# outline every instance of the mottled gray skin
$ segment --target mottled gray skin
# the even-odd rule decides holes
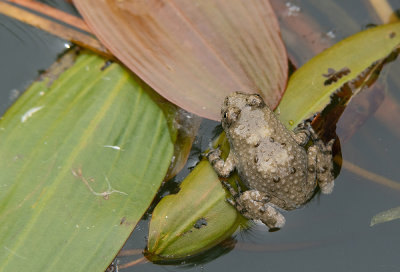
[[[320,140],[310,126],[303,125],[294,132],[290,131],[277,119],[275,115],[265,104],[260,96],[241,93],[234,93],[226,97],[221,110],[222,118],[222,124],[231,147],[229,155],[226,161],[221,160],[219,150],[214,150],[209,153],[208,157],[216,172],[221,176],[227,177],[236,168],[243,183],[249,190],[242,193],[234,190],[226,183],[234,198],[229,200],[246,218],[260,220],[270,228],[281,228],[285,223],[284,216],[276,209],[293,210],[310,200],[318,184],[323,193],[330,193],[333,189],[334,184],[332,172],[332,156],[331,152],[333,140],[326,145]],[[313,144],[306,150],[304,146],[308,143],[310,136]]]

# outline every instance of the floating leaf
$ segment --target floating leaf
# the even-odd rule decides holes
[[[174,258],[183,258],[194,254],[219,243],[230,236],[237,228],[241,221],[240,216],[232,206],[225,201],[227,196],[214,170],[207,161],[201,161],[198,166],[194,169],[181,185],[181,191],[177,194],[164,197],[161,204],[154,210],[150,226],[148,246],[148,250],[152,255],[151,259],[154,261],[161,257]],[[181,205],[185,203],[184,209],[178,208],[175,205]]]
[[[392,52],[396,51],[400,44],[400,23],[394,23],[373,28],[363,31],[348,38],[336,44],[313,58],[293,74],[289,80],[288,87],[279,105],[280,113],[279,118],[288,128],[292,129],[300,122],[311,117],[316,113],[321,112],[330,102],[331,95],[341,88],[344,84],[356,80],[366,71],[372,73],[374,69],[368,70],[368,68],[390,56]]]
[[[377,224],[379,224],[391,221],[398,219],[400,219],[400,207],[396,207],[379,213],[372,217],[370,225],[371,227]]]
[[[234,91],[259,92],[266,98],[266,103],[272,107],[276,106],[286,85],[287,75],[287,61],[286,52],[280,36],[278,23],[268,1],[262,0],[245,1],[239,0],[215,0],[211,1],[193,0],[142,0],[134,1],[74,0],[75,5],[97,36],[108,49],[130,69],[138,75],[164,97],[186,110],[210,119],[219,120],[220,106],[225,96]]]
[[[211,247],[226,239],[234,233],[240,224],[242,224],[246,221],[230,204],[225,201],[227,194],[220,182],[218,177],[214,170],[207,160],[202,160],[185,179],[182,183],[180,191],[176,194],[167,196],[162,199],[153,212],[152,219],[150,223],[148,245],[148,258],[155,261],[161,258],[177,259],[186,257]],[[223,136],[219,138],[219,144],[223,145],[223,149],[225,156],[229,148],[225,136]]]
[[[73,66],[52,82],[49,77],[32,85],[6,113],[0,121],[0,271],[104,271],[122,246],[151,202],[165,175],[171,160],[176,132],[173,127],[168,126],[168,121],[163,111],[153,99],[159,96],[137,78],[116,63],[107,66],[104,59],[92,54],[81,54]]]

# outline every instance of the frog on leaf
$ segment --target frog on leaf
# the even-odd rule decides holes
[[[323,193],[328,194],[332,192],[334,184],[332,157],[332,150],[333,140],[326,144],[320,139],[309,124],[305,123],[298,127],[294,132],[289,130],[277,119],[275,115],[266,105],[259,95],[236,92],[226,97],[221,110],[222,119],[221,123],[230,144],[230,153],[225,161],[220,158],[221,153],[219,149],[212,150],[208,155],[209,160],[220,177],[228,177],[236,167],[240,179],[248,189],[242,193],[239,187],[237,193],[230,185],[226,184],[234,198],[228,201],[244,216],[249,219],[260,220],[271,229],[282,228],[285,223],[285,218],[278,209],[293,210],[306,203],[312,196],[318,185]],[[306,148],[310,138],[313,144]]]

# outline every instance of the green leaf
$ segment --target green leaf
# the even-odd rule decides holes
[[[154,211],[150,227],[148,247],[150,253],[166,259],[192,255],[209,248],[228,236],[233,234],[235,230],[233,226],[238,225],[237,221],[239,217],[227,216],[232,210],[231,206],[227,204],[223,196],[223,191],[216,176],[210,173],[211,166],[206,162],[202,162],[193,170],[196,180],[191,174],[182,182],[182,190],[175,196],[168,196],[160,202]],[[359,77],[364,71],[373,72],[370,66],[378,61],[386,62],[386,58],[400,45],[400,23],[370,29],[350,37],[325,51],[311,60],[305,65],[296,71],[290,80],[288,88],[279,106],[279,113],[277,117],[289,128],[293,128],[305,119],[322,110],[330,101],[330,96],[338,90],[342,85]],[[207,207],[207,213],[220,215],[213,218],[207,218],[207,226],[213,226],[204,230],[214,232],[205,238],[201,235],[193,235],[190,239],[186,239],[186,232],[191,230],[196,219],[204,217],[204,213],[195,213],[201,207]],[[328,72],[328,68],[332,68],[338,71],[345,67],[351,71],[337,80],[327,85],[323,84],[328,78],[321,75]],[[221,137],[219,141],[220,145],[224,145],[223,151],[226,157],[228,150],[225,137]],[[203,185],[203,190],[210,188],[215,188],[207,194],[197,192]],[[195,209],[191,206],[194,199],[197,199]],[[193,215],[188,218],[179,216],[182,214]],[[223,218],[223,222],[216,222],[212,220]],[[210,199],[215,199],[215,202],[210,202]],[[164,217],[168,211],[168,218]]]
[[[173,153],[174,129],[169,126],[164,112],[153,100],[157,95],[141,81],[116,63],[105,67],[105,60],[93,54],[81,54],[75,64],[51,84],[49,78],[33,84],[7,112],[0,123],[0,271],[104,271],[122,246],[151,202],[165,175]]]
[[[381,212],[375,215],[371,220],[370,225],[371,227],[375,225],[391,221],[398,219],[400,219],[400,205],[399,207],[393,208],[386,211]]]
[[[331,95],[345,84],[356,79],[366,70],[378,62],[383,60],[399,47],[400,43],[400,23],[396,23],[375,27],[361,32],[343,40],[313,58],[293,74],[290,78],[287,89],[279,105],[280,114],[279,118],[287,128],[293,129],[297,124],[321,111],[329,104]],[[338,81],[329,83],[329,77],[323,75],[328,75],[328,69],[333,69],[336,71],[348,71],[338,78]]]
[[[202,160],[186,178],[181,185],[181,191],[177,194],[164,197],[153,213],[150,225],[148,245],[148,251],[152,256],[148,257],[154,261],[161,257],[177,259],[187,257],[219,243],[230,236],[244,220],[229,203],[225,201],[227,196],[213,168],[207,161]],[[184,205],[183,210],[175,205]]]
[[[177,194],[164,197],[156,207],[153,212],[152,219],[149,226],[148,253],[148,258],[154,261],[165,258],[172,259],[180,259],[195,254],[211,247],[219,243],[232,235],[240,225],[244,226],[247,220],[240,215],[232,205],[225,201],[229,194],[222,186],[216,173],[208,161],[204,159],[200,162],[181,184],[181,189]],[[226,157],[229,151],[229,146],[224,133],[216,140],[215,146],[220,145],[223,153],[222,156]],[[232,181],[238,178],[235,174],[229,179]]]

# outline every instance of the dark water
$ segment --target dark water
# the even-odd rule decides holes
[[[23,91],[36,79],[41,71],[45,70],[56,60],[58,55],[64,51],[68,42],[57,38],[40,30],[0,14],[0,77],[1,81],[0,88],[0,114],[2,114]],[[60,2],[56,7],[61,8],[66,8],[62,1],[41,1],[50,4]]]
[[[235,236],[232,248],[217,248],[195,262],[184,262],[179,265],[159,265],[150,263],[140,264],[122,271],[257,271],[376,271],[383,272],[400,271],[400,219],[370,227],[371,218],[379,212],[400,206],[400,192],[378,184],[347,170],[346,163],[350,162],[377,174],[400,182],[400,175],[398,157],[400,153],[399,136],[400,118],[396,111],[389,108],[380,108],[376,114],[370,117],[360,129],[347,141],[342,142],[343,167],[335,182],[334,192],[330,195],[318,195],[303,208],[286,213],[287,224],[281,231],[270,233],[263,225],[255,225],[249,230],[240,232]],[[65,47],[66,42],[41,31],[0,15],[0,78],[0,113],[4,112],[21,91],[35,79],[40,71],[50,66]],[[301,8],[301,13],[309,13],[321,26],[321,36],[325,38],[331,30],[335,37],[328,36],[332,43],[365,28],[368,23],[379,23],[366,6],[366,1],[340,1],[340,7],[336,10],[331,6],[324,6],[325,1],[309,0],[290,2]],[[399,83],[395,75],[400,73],[400,62],[398,61],[386,67],[386,81],[388,86],[385,94],[396,106],[400,98]],[[148,220],[141,220],[124,249],[145,249]],[[205,149],[217,123],[205,121],[195,147]],[[120,257],[116,260],[122,264],[141,258],[141,254],[125,257]],[[44,1],[54,6],[72,11],[63,1]],[[193,152],[190,162],[192,166],[197,161],[197,152]],[[400,8],[400,1],[390,1],[395,10]],[[173,181],[178,182],[182,180],[187,170]],[[296,59],[300,65],[306,57]],[[298,50],[289,45],[290,52]],[[171,183],[169,190],[175,186]]]

